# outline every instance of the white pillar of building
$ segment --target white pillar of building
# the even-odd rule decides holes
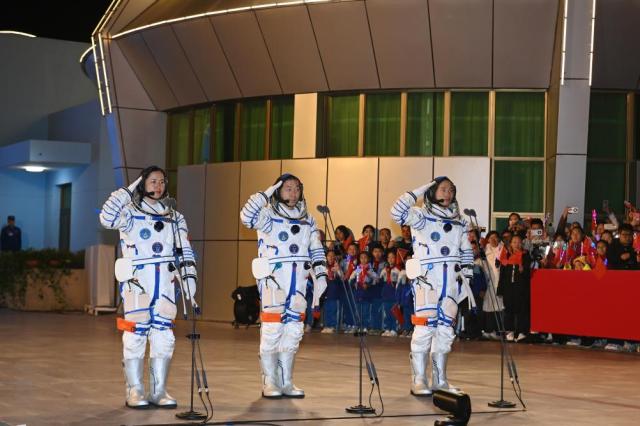
[[[585,197],[590,91],[590,54],[592,35],[592,10],[593,2],[581,0],[567,0],[560,2],[561,14],[566,10],[567,18],[564,22],[564,60],[562,53],[559,55],[561,72],[555,75],[560,81],[552,81],[551,85],[557,85],[558,91],[557,140],[555,162],[554,216],[556,224],[565,206],[578,206],[581,212],[572,219],[582,222]]]
[[[316,152],[317,109],[318,101],[317,92],[307,94],[296,94],[294,100],[294,120],[293,143],[293,158],[316,158]]]

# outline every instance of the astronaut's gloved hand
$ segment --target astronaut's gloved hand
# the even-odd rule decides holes
[[[464,278],[469,280],[473,278],[473,267],[468,265],[462,268],[461,272]]]
[[[281,186],[282,186],[283,182],[282,180],[278,180],[276,183],[265,190],[264,193],[267,197],[271,197],[276,190]]]
[[[191,261],[187,261],[183,266],[182,264],[180,269],[183,286],[183,290],[185,294],[185,300],[191,300],[191,297],[194,297],[196,292],[197,272],[195,267],[195,263]]]
[[[142,176],[139,176],[134,182],[129,185],[127,189],[133,194],[136,188],[142,179]]]
[[[425,185],[419,187],[411,191],[413,195],[415,195],[416,198],[420,198],[428,189],[436,183],[436,181],[435,180]]]
[[[193,311],[196,317],[201,315],[201,307],[200,309],[199,305],[195,304],[195,300],[193,303]]]

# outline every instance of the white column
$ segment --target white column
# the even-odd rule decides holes
[[[293,158],[315,158],[316,154],[316,140],[317,110],[318,98],[317,93],[312,93],[308,94],[296,94],[294,100],[294,120],[293,143]]]
[[[581,0],[567,0],[566,6],[563,0],[561,5],[567,12],[566,27],[563,34],[565,58],[559,57],[563,64],[559,64],[565,75],[560,75],[560,82],[552,80],[551,85],[559,85],[558,117],[554,204],[554,217],[556,223],[565,206],[577,206],[580,210],[579,218],[584,212],[589,114],[590,89],[589,82],[591,32],[592,2]]]

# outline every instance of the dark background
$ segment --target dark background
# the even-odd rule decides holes
[[[18,0],[20,1],[3,1],[0,7],[0,30],[9,30],[25,32],[41,37],[75,41],[88,43],[92,32],[110,4],[112,0],[91,0],[61,1],[52,0],[48,1]]]

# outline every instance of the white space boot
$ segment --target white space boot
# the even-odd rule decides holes
[[[282,376],[281,375],[282,391],[283,396],[290,398],[304,398],[305,394],[303,390],[295,386],[292,381],[294,363],[296,352],[280,352],[279,357]]]
[[[262,396],[265,398],[279,398],[283,396],[279,384],[278,352],[272,353],[261,353],[259,357],[261,365],[263,386],[262,391]]]
[[[142,409],[149,407],[149,401],[145,398],[143,378],[144,359],[125,359],[123,362],[123,366],[126,382],[126,406],[131,408]]]
[[[426,369],[428,357],[429,356],[428,352],[410,352],[410,360],[412,371],[412,375],[411,394],[415,396],[431,396],[432,392],[428,385],[428,380],[426,374]]]
[[[434,391],[439,389],[446,390],[453,392],[459,392],[459,389],[453,387],[449,385],[446,374],[446,370],[448,357],[448,353],[431,353],[432,361],[432,381],[433,379],[432,388]]]
[[[150,358],[150,393],[149,402],[152,404],[161,408],[167,408],[169,409],[177,407],[177,401],[166,392],[166,384],[171,358]]]

